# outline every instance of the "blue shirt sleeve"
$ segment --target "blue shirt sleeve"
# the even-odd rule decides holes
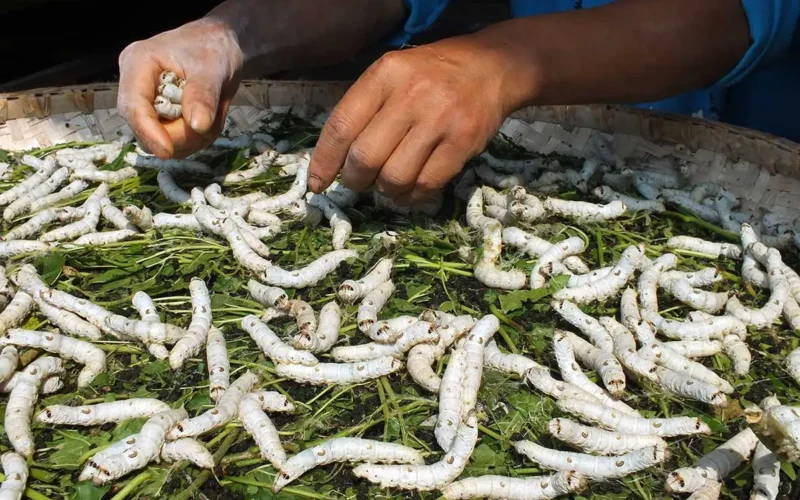
[[[768,62],[785,53],[791,44],[800,16],[800,0],[740,0],[749,24],[751,44],[744,56],[732,71],[715,84],[716,86],[729,87],[739,82],[759,66]]]
[[[407,8],[410,13],[402,29],[392,34],[387,41],[388,45],[398,47],[409,42],[414,35],[423,32],[431,27],[435,22],[448,4],[449,0],[403,0]]]

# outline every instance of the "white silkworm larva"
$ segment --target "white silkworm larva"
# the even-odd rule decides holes
[[[0,459],[2,463],[3,471],[5,479],[0,487],[0,499],[5,500],[18,500],[22,498],[27,483],[28,475],[28,465],[26,459],[22,456],[14,452],[5,452]]]
[[[758,436],[748,428],[740,432],[708,454],[699,459],[695,465],[675,470],[669,474],[666,480],[665,487],[668,492],[680,493],[697,491],[708,483],[720,481],[726,477],[742,463],[748,460],[759,441]]]
[[[605,317],[598,318],[601,324],[609,333],[612,337],[614,344],[614,354],[623,366],[638,376],[642,377],[654,382],[658,382],[656,371],[656,367],[653,361],[643,357],[638,354],[636,343],[632,333],[624,326],[611,317]]]
[[[320,209],[329,221],[333,232],[332,237],[332,245],[335,250],[343,249],[352,232],[352,224],[341,208],[325,195],[313,193],[306,193],[306,201],[310,204]]]
[[[740,199],[736,195],[725,189],[717,183],[713,182],[704,182],[699,184],[694,185],[690,194],[690,197],[697,202],[701,202],[706,198],[712,196],[724,196],[734,207],[740,203]]]
[[[483,231],[485,226],[489,224],[499,224],[495,218],[484,216],[483,190],[474,186],[470,192],[466,209],[466,220],[469,226],[479,231]]]
[[[372,343],[334,348],[331,353],[332,359],[339,362],[356,362],[388,356],[399,358],[415,345],[426,342],[430,343],[438,341],[438,336],[430,323],[425,321],[418,321],[404,330],[396,342],[391,344],[381,343]]]
[[[582,401],[590,401],[597,404],[601,403],[592,395],[578,387],[563,381],[557,380],[550,375],[548,368],[537,365],[526,372],[525,377],[527,382],[536,389],[558,400],[566,398]]]
[[[192,214],[170,214],[162,212],[154,215],[153,220],[153,227],[158,230],[179,229],[189,230],[199,232],[203,229],[196,217]]]
[[[353,471],[354,475],[379,484],[383,487],[393,487],[409,490],[427,491],[442,488],[459,476],[466,466],[476,443],[478,434],[478,424],[474,414],[459,426],[451,448],[446,452],[441,461],[430,465],[386,465],[364,464],[357,466]]]
[[[353,191],[337,181],[333,181],[329,187],[325,190],[324,194],[329,198],[337,205],[342,208],[353,206],[359,200],[359,193]]]
[[[780,469],[781,465],[776,454],[768,449],[763,443],[759,442],[756,447],[752,460],[752,466],[754,473],[753,484],[750,496],[750,500],[776,500],[779,492],[780,482]]]
[[[652,262],[652,264],[643,269],[638,282],[638,294],[639,306],[642,312],[658,312],[658,301],[657,297],[659,277],[663,273],[677,265],[677,258],[674,254],[668,253],[662,255]]]
[[[138,176],[138,171],[132,167],[126,167],[114,171],[90,169],[76,169],[72,171],[70,178],[72,180],[78,180],[98,182],[104,182],[112,184],[118,183]]]
[[[294,299],[289,302],[288,314],[294,318],[298,328],[298,332],[293,339],[293,345],[298,349],[310,350],[315,341],[317,326],[317,319],[311,306],[305,301],[298,299]]]
[[[513,374],[523,377],[532,368],[539,366],[535,361],[522,355],[510,353],[504,353],[499,350],[495,341],[493,339],[484,346],[484,367],[504,373]]]
[[[227,346],[225,338],[222,332],[217,328],[212,326],[208,332],[206,347],[206,354],[209,377],[209,389],[210,395],[213,401],[218,401],[221,396],[230,384],[230,363],[228,357]]]
[[[621,201],[615,201],[605,204],[596,204],[584,202],[563,200],[555,198],[548,198],[543,202],[545,210],[553,215],[590,222],[596,222],[610,220],[621,217],[627,210],[626,205]]]
[[[123,213],[129,221],[142,230],[147,231],[153,228],[153,216],[152,212],[148,207],[144,206],[140,208],[134,205],[128,205],[123,208]]]
[[[176,120],[182,116],[182,105],[174,103],[165,97],[160,95],[155,97],[153,106],[158,116],[167,120]]]
[[[676,299],[697,310],[713,314],[722,310],[727,302],[729,297],[728,292],[708,292],[692,286],[688,280],[680,279],[675,279],[670,281],[668,290]]]
[[[333,345],[337,342],[342,319],[342,314],[341,309],[335,301],[332,301],[323,306],[319,314],[319,320],[316,332],[312,339],[312,343],[309,347],[309,350],[314,353],[321,353],[329,351]]]
[[[249,244],[247,239],[244,235],[246,231],[241,230],[235,222],[230,218],[226,218],[222,224],[224,235],[229,244],[236,261],[244,267],[254,272],[263,272],[271,268],[274,265],[269,261],[265,259]]]
[[[41,394],[52,394],[61,390],[65,386],[59,375],[53,375],[43,380],[41,387]],[[13,390],[22,375],[21,371],[14,372],[10,378],[4,382],[0,383],[0,393],[8,394]]]
[[[677,321],[667,320],[656,313],[642,311],[643,318],[654,325],[658,331],[671,339],[678,340],[721,340],[727,335],[732,334],[744,338],[747,332],[745,324],[739,319],[729,315],[721,316],[714,316],[702,321]]]
[[[626,386],[626,380],[625,375],[619,360],[610,353],[602,350],[585,341],[584,339],[570,332],[564,331],[560,331],[567,336],[571,343],[574,355],[580,363],[597,372],[606,388],[612,396],[619,397],[623,394]]]
[[[589,455],[580,453],[561,451],[544,447],[530,441],[523,441],[514,442],[514,447],[517,452],[526,456],[532,461],[545,468],[563,471],[574,471],[590,479],[605,479],[622,477],[656,465],[665,459],[666,451],[666,443],[659,443],[654,446],[649,446],[621,455],[610,457]]]
[[[221,191],[221,187],[218,184],[214,183],[207,186],[203,192],[206,199],[211,206],[219,210],[223,210],[228,214],[243,216],[248,212],[250,202],[237,198],[229,198],[223,195]]]
[[[742,224],[733,217],[731,210],[731,204],[729,200],[723,196],[718,196],[714,201],[714,207],[717,211],[722,227],[727,231],[739,233],[741,229]]]
[[[296,409],[295,405],[285,396],[279,392],[271,391],[253,391],[248,394],[248,397],[254,398],[261,404],[261,409],[269,413],[293,413]]]
[[[177,422],[186,417],[186,410],[182,408],[175,410],[170,410],[156,414],[147,420],[139,433],[123,439],[89,459],[86,466],[78,478],[82,481],[90,479],[96,484],[100,485],[123,476],[131,471],[140,469],[159,456],[167,433]]]
[[[34,361],[21,371],[9,396],[6,407],[4,425],[9,441],[17,453],[25,457],[30,457],[34,451],[34,440],[31,428],[31,416],[38,397],[43,380],[52,376],[63,373],[64,369],[60,358],[45,356]]]
[[[726,397],[722,390],[717,386],[662,367],[657,367],[656,374],[659,385],[663,387],[670,392],[685,397],[710,404],[714,406],[721,407],[726,406],[728,402]]]
[[[251,167],[227,173],[217,177],[214,179],[224,185],[247,181],[266,173],[273,164],[279,153],[271,148],[251,159]]]
[[[694,341],[690,340],[686,341],[679,341],[674,341],[664,342],[662,346],[666,347],[687,358],[696,358],[709,357],[722,352],[722,342],[717,340],[704,341],[700,340]]]
[[[659,365],[690,378],[718,387],[723,392],[727,394],[732,394],[734,390],[733,386],[714,372],[700,363],[687,359],[677,352],[673,350],[666,344],[656,343],[642,347],[638,353],[645,358],[652,359]]]
[[[737,318],[746,324],[762,329],[770,326],[782,315],[785,303],[789,296],[789,283],[785,279],[778,282],[773,289],[771,294],[767,302],[762,308],[756,309],[743,306],[737,297],[731,297],[726,306],[726,313]]]
[[[268,228],[277,235],[280,231],[282,222],[280,218],[275,214],[258,210],[249,210],[246,219],[247,223],[262,228]]]
[[[95,340],[100,339],[101,335],[100,329],[71,312],[51,305],[41,298],[41,294],[48,289],[47,285],[43,282],[32,265],[28,264],[22,267],[12,278],[22,291],[30,295],[33,299],[41,313],[56,327],[68,334]]]
[[[162,193],[168,200],[180,205],[186,204],[190,202],[190,197],[189,193],[180,187],[168,171],[162,170],[157,174],[157,182]]]
[[[0,353],[0,383],[5,382],[13,376],[19,363],[19,353],[15,346],[10,345],[5,347],[4,347]]]
[[[189,285],[192,305],[192,318],[185,335],[178,340],[171,351],[169,358],[171,369],[179,369],[187,359],[199,353],[206,342],[209,330],[212,325],[211,304],[208,290],[203,280],[198,278],[192,278]]]
[[[357,319],[357,323],[360,330],[365,333],[369,332],[371,327],[378,319],[378,315],[388,301],[395,289],[393,282],[389,280],[383,282],[366,294],[358,308]]]
[[[157,399],[131,398],[131,399],[81,406],[54,405],[45,407],[41,412],[36,415],[35,420],[40,423],[56,425],[96,426],[108,423],[118,423],[128,419],[143,418],[148,418],[158,413],[170,410],[170,405]]]
[[[324,255],[302,268],[294,271],[286,270],[274,265],[260,274],[260,278],[268,284],[275,286],[293,288],[304,288],[315,285],[338,267],[343,262],[347,260],[356,258],[358,255],[357,251],[348,249],[342,250],[335,250]]]
[[[740,259],[742,254],[742,248],[738,245],[727,243],[712,242],[689,236],[676,236],[669,239],[666,244],[667,247],[679,250],[684,250],[704,254],[713,258],[726,257],[732,259]]]
[[[528,255],[535,258],[539,258],[554,245],[553,243],[533,235],[517,227],[504,227],[502,233],[502,243],[511,247],[515,248]],[[573,272],[582,274],[589,273],[590,269],[576,256],[567,256],[562,260],[563,265],[569,270]]]
[[[613,352],[613,341],[609,333],[603,327],[598,320],[582,312],[576,304],[567,300],[563,301],[555,300],[551,302],[551,307],[565,320],[578,329],[599,349],[605,352],[609,353]]]
[[[747,344],[737,335],[725,335],[722,340],[722,349],[724,354],[729,357],[733,365],[734,371],[737,375],[742,376],[746,375],[749,371],[752,357]]]
[[[434,432],[437,442],[442,449],[446,451],[450,449],[457,430],[461,422],[462,409],[463,380],[465,376],[466,364],[466,350],[462,347],[452,351],[440,385],[439,396],[438,416]]]
[[[281,444],[278,432],[271,420],[263,409],[261,402],[255,394],[248,394],[242,398],[238,405],[238,417],[244,428],[253,438],[259,448],[262,457],[271,463],[278,470],[288,458]]]
[[[609,186],[604,185],[596,188],[591,192],[599,199],[607,203],[614,201],[620,201],[626,206],[627,210],[633,212],[637,211],[650,212],[662,212],[666,210],[664,204],[658,200],[643,200],[619,193],[615,191]]]
[[[639,311],[638,298],[638,293],[634,288],[628,287],[622,293],[620,301],[620,322],[628,328],[632,330],[634,329],[634,325],[637,325],[642,319]]]
[[[6,221],[10,221],[19,215],[30,209],[30,205],[35,201],[54,192],[67,178],[69,174],[69,169],[62,167],[54,172],[50,177],[40,184],[27,191],[6,207],[3,213],[3,217]]]
[[[590,423],[594,423],[605,429],[630,434],[637,434],[654,435],[662,437],[671,437],[684,435],[711,434],[711,428],[699,418],[691,417],[655,418],[651,419],[635,417],[612,410],[598,403],[567,398],[557,399],[557,404],[561,410],[574,415]]]
[[[446,500],[457,500],[479,498],[502,500],[548,500],[584,489],[587,485],[586,478],[573,471],[561,471],[548,476],[533,476],[521,478],[492,475],[486,475],[466,478],[449,484],[442,488],[442,494]]]
[[[85,341],[61,335],[56,333],[19,329],[8,329],[0,339],[0,345],[12,345],[38,348],[51,353],[56,354],[65,359],[71,359],[85,366],[78,375],[77,384],[79,388],[88,386],[94,378],[106,370],[106,357],[104,351]]]
[[[180,104],[182,100],[183,88],[178,86],[174,83],[163,83],[159,85],[158,90],[159,95],[167,99],[171,102],[176,104]]]
[[[614,269],[610,266],[597,269],[584,274],[575,274],[570,276],[566,286],[572,288],[581,286],[606,276]]]
[[[701,488],[687,497],[687,500],[719,500],[721,493],[722,483],[713,481],[709,481]]]
[[[300,351],[291,346],[286,344],[264,323],[254,316],[250,315],[242,319],[241,326],[253,339],[262,351],[275,363],[290,364],[299,364],[311,366],[318,363],[317,358],[311,353],[307,351]]]
[[[524,288],[527,281],[525,274],[521,270],[515,269],[504,271],[499,268],[498,264],[502,251],[502,225],[492,218],[493,222],[482,225],[483,239],[483,250],[480,261],[476,265],[474,269],[475,278],[488,287],[512,290]]]
[[[250,208],[272,212],[280,211],[289,205],[295,200],[301,199],[305,194],[307,189],[308,166],[310,158],[304,156],[301,160],[298,166],[298,170],[292,185],[285,193],[258,201],[252,204]]]
[[[26,240],[13,240],[0,242],[0,257],[9,258],[23,254],[38,253],[47,253],[52,247],[48,243],[40,241]]]
[[[139,232],[127,229],[121,229],[119,230],[89,233],[83,235],[72,242],[73,245],[84,246],[100,246],[123,241],[128,240],[135,237]]]
[[[24,223],[7,232],[2,239],[7,241],[24,239],[41,231],[43,227],[56,219],[58,215],[56,211],[52,209],[44,209],[34,215]]]
[[[609,407],[630,415],[639,416],[641,415],[623,402],[616,400],[593,382],[584,374],[577,363],[570,338],[563,332],[555,331],[553,338],[553,347],[556,360],[561,374],[564,381],[576,386],[591,394],[603,404]]]
[[[10,302],[0,314],[0,334],[21,324],[31,310],[34,302],[33,297],[23,291],[18,290]]]
[[[104,219],[119,229],[126,229],[138,232],[139,228],[130,221],[123,211],[112,204],[111,200],[106,197],[101,200],[101,214]]]
[[[23,195],[46,181],[52,174],[56,170],[57,166],[55,159],[51,157],[47,157],[42,163],[40,169],[19,183],[0,194],[0,206],[8,205]]]
[[[496,206],[504,209],[508,208],[509,198],[506,194],[501,194],[491,187],[487,186],[482,186],[484,205],[484,209],[486,209],[490,206]]]
[[[414,381],[420,386],[429,392],[438,393],[440,389],[441,380],[432,367],[437,358],[437,347],[431,344],[423,343],[412,347],[407,356],[406,366],[409,374]]]
[[[648,170],[633,170],[634,174],[646,182],[657,188],[678,189],[682,187],[682,180],[673,172],[663,172]]]
[[[490,313],[477,321],[465,338],[464,347],[466,354],[464,376],[462,380],[462,394],[461,413],[462,421],[466,419],[468,414],[473,411],[477,402],[479,389],[481,384],[484,361],[484,347],[492,338],[499,328],[499,319]]]
[[[557,300],[571,300],[578,303],[586,303],[605,299],[614,295],[621,290],[632,276],[639,262],[644,254],[644,249],[641,244],[639,247],[629,246],[622,254],[611,272],[606,276],[582,286],[573,288],[564,288],[554,293],[553,297]]]
[[[501,173],[494,170],[487,165],[481,164],[475,170],[478,177],[485,182],[493,186],[503,189],[526,184],[530,179],[534,172],[524,171],[516,173]]]
[[[389,281],[394,261],[390,258],[383,258],[362,278],[358,280],[345,280],[339,287],[337,291],[337,296],[346,303],[350,304],[362,298],[368,293],[375,289],[379,285],[384,282]]]
[[[675,193],[668,191],[661,193],[661,198],[672,204],[694,213],[701,218],[712,223],[720,223],[720,217],[717,209],[713,206],[708,206],[702,203],[698,203],[691,199],[687,194]]]
[[[286,209],[285,212],[294,219],[297,219],[305,225],[311,227],[315,227],[319,225],[324,215],[323,214],[322,210],[308,203],[303,198],[298,200],[294,200]],[[262,212],[266,214],[270,212]]]
[[[419,451],[402,445],[359,438],[344,437],[329,439],[315,446],[306,449],[298,453],[283,463],[273,485],[273,492],[278,493],[281,489],[313,468],[334,463],[344,462],[357,463],[388,463],[421,465],[425,462]]]
[[[40,236],[39,240],[45,242],[50,242],[68,240],[73,240],[83,235],[91,232],[95,232],[100,218],[103,198],[105,198],[108,192],[108,184],[101,184],[87,199],[82,206],[86,211],[84,216],[79,220],[48,232]]]
[[[185,159],[162,159],[155,156],[145,156],[132,152],[125,155],[124,159],[125,163],[142,168],[148,168],[162,170],[166,170],[172,173],[178,173],[191,174],[209,177],[213,175],[212,169],[207,165],[198,161]]]
[[[541,288],[545,285],[546,275],[550,275],[551,265],[555,262],[561,262],[565,257],[581,253],[585,247],[585,242],[580,238],[576,237],[572,237],[558,243],[554,244],[545,252],[540,257],[532,269],[530,277],[530,288]]]
[[[784,365],[794,380],[800,383],[800,346],[791,351],[789,355],[786,358]]]
[[[556,418],[549,421],[548,426],[549,433],[559,440],[575,447],[586,453],[600,455],[620,455],[644,448],[661,445],[666,447],[666,442],[660,437],[653,435],[644,435],[616,432],[582,425],[571,420],[563,418]]]
[[[485,151],[478,156],[490,167],[501,171],[510,173],[524,171],[534,171],[543,166],[543,161],[541,158],[529,159],[514,159],[498,158],[492,155],[487,151]]]
[[[334,384],[345,385],[358,383],[373,379],[396,372],[403,367],[403,363],[393,357],[383,357],[359,363],[319,363],[313,366],[308,366],[297,364],[286,364],[278,363],[275,367],[277,374],[282,377],[286,377],[301,383],[308,383],[314,385],[330,385]]]
[[[658,278],[658,285],[664,288],[669,288],[672,282],[679,279],[686,280],[693,287],[702,288],[722,280],[722,276],[716,268],[710,267],[706,267],[696,271],[679,271],[673,270],[662,272]]]
[[[258,380],[258,376],[247,370],[233,382],[228,389],[224,391],[217,404],[212,408],[193,418],[185,418],[177,422],[167,435],[167,439],[172,440],[184,437],[191,437],[198,436],[224,425],[236,416],[238,412],[239,404],[250,391]]]
[[[210,452],[204,445],[195,439],[187,438],[183,438],[174,441],[166,442],[162,445],[160,453],[160,458],[166,462],[177,462],[190,461],[202,469],[214,469],[214,459]]]
[[[281,288],[264,285],[255,280],[251,279],[248,282],[248,291],[253,298],[255,300],[266,307],[275,307],[281,309],[287,309],[289,305],[288,294]]]

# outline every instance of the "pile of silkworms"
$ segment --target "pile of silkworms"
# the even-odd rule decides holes
[[[452,189],[466,204],[466,222],[482,246],[473,276],[486,287],[508,290],[547,288],[553,276],[568,275],[567,285],[553,292],[550,308],[569,326],[555,332],[551,341],[559,379],[535,359],[502,351],[493,338],[501,325],[495,314],[458,316],[433,308],[418,316],[380,317],[395,288],[392,278],[399,241],[390,231],[376,235],[382,251],[364,276],[340,283],[334,298],[318,310],[285,290],[313,287],[343,263],[361,257],[348,244],[354,227],[346,211],[367,196],[376,207],[407,215],[413,211],[375,193],[356,193],[336,182],[321,195],[306,190],[310,149],[288,154],[289,145],[263,132],[222,138],[190,160],[161,160],[142,151],[126,152],[130,138],[88,147],[58,149],[44,156],[22,156],[18,162],[32,169],[32,174],[0,195],[6,222],[28,217],[2,237],[0,256],[10,262],[0,277],[0,383],[0,390],[8,395],[4,425],[13,450],[2,456],[4,474],[0,499],[20,498],[28,480],[28,461],[36,451],[32,422],[58,426],[97,426],[146,417],[142,429],[93,455],[79,477],[103,485],[156,462],[189,461],[199,468],[214,469],[214,458],[199,439],[237,421],[255,441],[263,458],[279,471],[272,489],[277,492],[313,468],[336,462],[352,463],[354,476],[385,487],[419,491],[438,490],[447,498],[547,499],[583,490],[589,482],[618,478],[661,464],[667,456],[668,438],[712,433],[705,421],[692,417],[649,418],[622,400],[632,383],[719,408],[727,407],[734,389],[727,379],[702,363],[702,359],[724,352],[738,376],[749,373],[748,333],[783,321],[800,330],[800,277],[780,255],[796,243],[792,221],[768,213],[760,220],[737,210],[739,198],[710,182],[687,189],[688,165],[679,165],[673,175],[620,165],[603,144],[577,170],[548,159],[507,160],[484,153],[462,173]],[[47,285],[34,265],[11,262],[11,258],[82,246],[95,247],[168,230],[195,232],[226,242],[237,262],[251,275],[246,290],[264,309],[263,316],[247,315],[238,323],[283,378],[311,385],[354,384],[406,370],[413,381],[438,400],[438,413],[431,421],[442,456],[434,463],[409,446],[360,438],[332,438],[288,457],[269,414],[296,409],[282,393],[260,390],[263,379],[247,370],[232,380],[225,335],[214,326],[208,285],[200,278],[190,281],[192,313],[188,325],[163,323],[152,299],[142,291],[131,297],[138,319],[117,314],[90,300]],[[205,354],[212,408],[194,416],[164,401],[137,398],[83,406],[51,405],[34,412],[40,394],[59,392],[66,385],[64,360],[82,365],[76,387],[87,387],[106,367],[106,354],[92,343],[106,337],[142,344],[155,359],[168,360],[171,369],[188,369],[187,360]],[[460,479],[479,438],[480,390],[484,369],[521,377],[532,389],[552,398],[568,417],[552,418],[543,431],[576,451],[555,450],[525,439],[512,443],[520,458],[554,473],[531,477],[478,476]],[[781,461],[800,460],[800,408],[783,405],[773,396],[745,410],[750,425],[691,466],[668,473],[664,487],[672,493],[691,493],[693,499],[718,499],[723,478],[751,459],[755,477],[751,499],[776,499]],[[552,242],[534,235],[535,225],[555,219],[602,225],[631,213],[665,211],[665,204],[677,205],[742,236],[739,244],[706,241],[690,236],[673,236],[665,246],[675,252],[649,257],[644,245],[629,245],[612,265],[591,270],[581,257],[587,242],[578,236]],[[318,226],[324,219],[330,227],[332,251],[297,269],[284,269],[271,261],[267,241],[293,226]],[[681,251],[708,260],[741,260],[741,280],[770,294],[762,308],[749,308],[730,293],[706,290],[725,277],[713,267],[696,270],[677,269]],[[181,207],[177,213],[154,213],[146,206],[115,206],[109,186],[138,176],[142,169],[158,169],[157,182],[163,196]],[[287,191],[273,196],[257,191],[241,196],[227,196],[226,188],[275,170],[295,179]],[[253,155],[249,169],[218,173],[200,159],[225,149],[246,149]],[[173,119],[180,115],[181,81],[164,74],[157,104],[159,115]],[[355,305],[363,342],[342,342],[343,305]],[[695,310],[683,319],[667,319],[658,308],[663,293]],[[503,248],[535,260],[530,273],[501,265]],[[580,306],[618,300],[618,316],[591,317]],[[35,309],[49,321],[50,331],[18,328]],[[270,324],[283,316],[297,324],[297,335],[284,339]],[[599,203],[550,197],[567,185]],[[20,369],[20,349],[37,349],[46,353]],[[443,197],[438,195],[414,212],[433,215],[441,208]],[[786,359],[786,369],[800,382],[799,349]],[[180,179],[186,177],[209,179],[205,188],[182,189]],[[79,206],[62,205],[90,188],[91,192]],[[127,166],[114,170],[103,169],[119,157]],[[448,360],[440,377],[435,367],[443,356]],[[597,384],[583,370],[597,372]]]

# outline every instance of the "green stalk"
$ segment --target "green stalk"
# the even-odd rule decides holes
[[[151,473],[149,471],[145,471],[136,476],[135,478],[128,482],[128,484],[115,495],[110,500],[123,500],[130,494],[138,487],[145,482],[151,477]]]
[[[682,221],[682,222],[694,225],[698,227],[714,233],[720,236],[730,242],[737,243],[741,241],[740,235],[725,230],[718,226],[693,215],[688,215],[673,211],[667,211],[661,212],[661,214],[670,218]]]
[[[265,489],[271,490],[272,484],[257,481],[250,479],[234,476],[223,476],[221,479],[221,483],[226,481],[243,485],[254,486]],[[291,487],[285,487],[280,491],[307,498],[322,500],[327,500],[328,497],[302,489]]]
[[[214,472],[210,470],[203,470],[190,485],[179,494],[172,499],[175,500],[188,500],[193,496],[195,492],[201,488],[204,483],[210,479]],[[223,442],[219,449],[213,454],[214,462],[217,465],[225,455],[230,447],[234,444],[239,436],[239,430],[237,429],[229,434]]]

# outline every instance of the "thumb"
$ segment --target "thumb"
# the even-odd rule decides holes
[[[208,133],[214,124],[217,115],[222,88],[225,82],[224,77],[214,72],[201,71],[193,74],[187,74],[186,81],[182,96],[183,118],[195,132],[202,135]]]

